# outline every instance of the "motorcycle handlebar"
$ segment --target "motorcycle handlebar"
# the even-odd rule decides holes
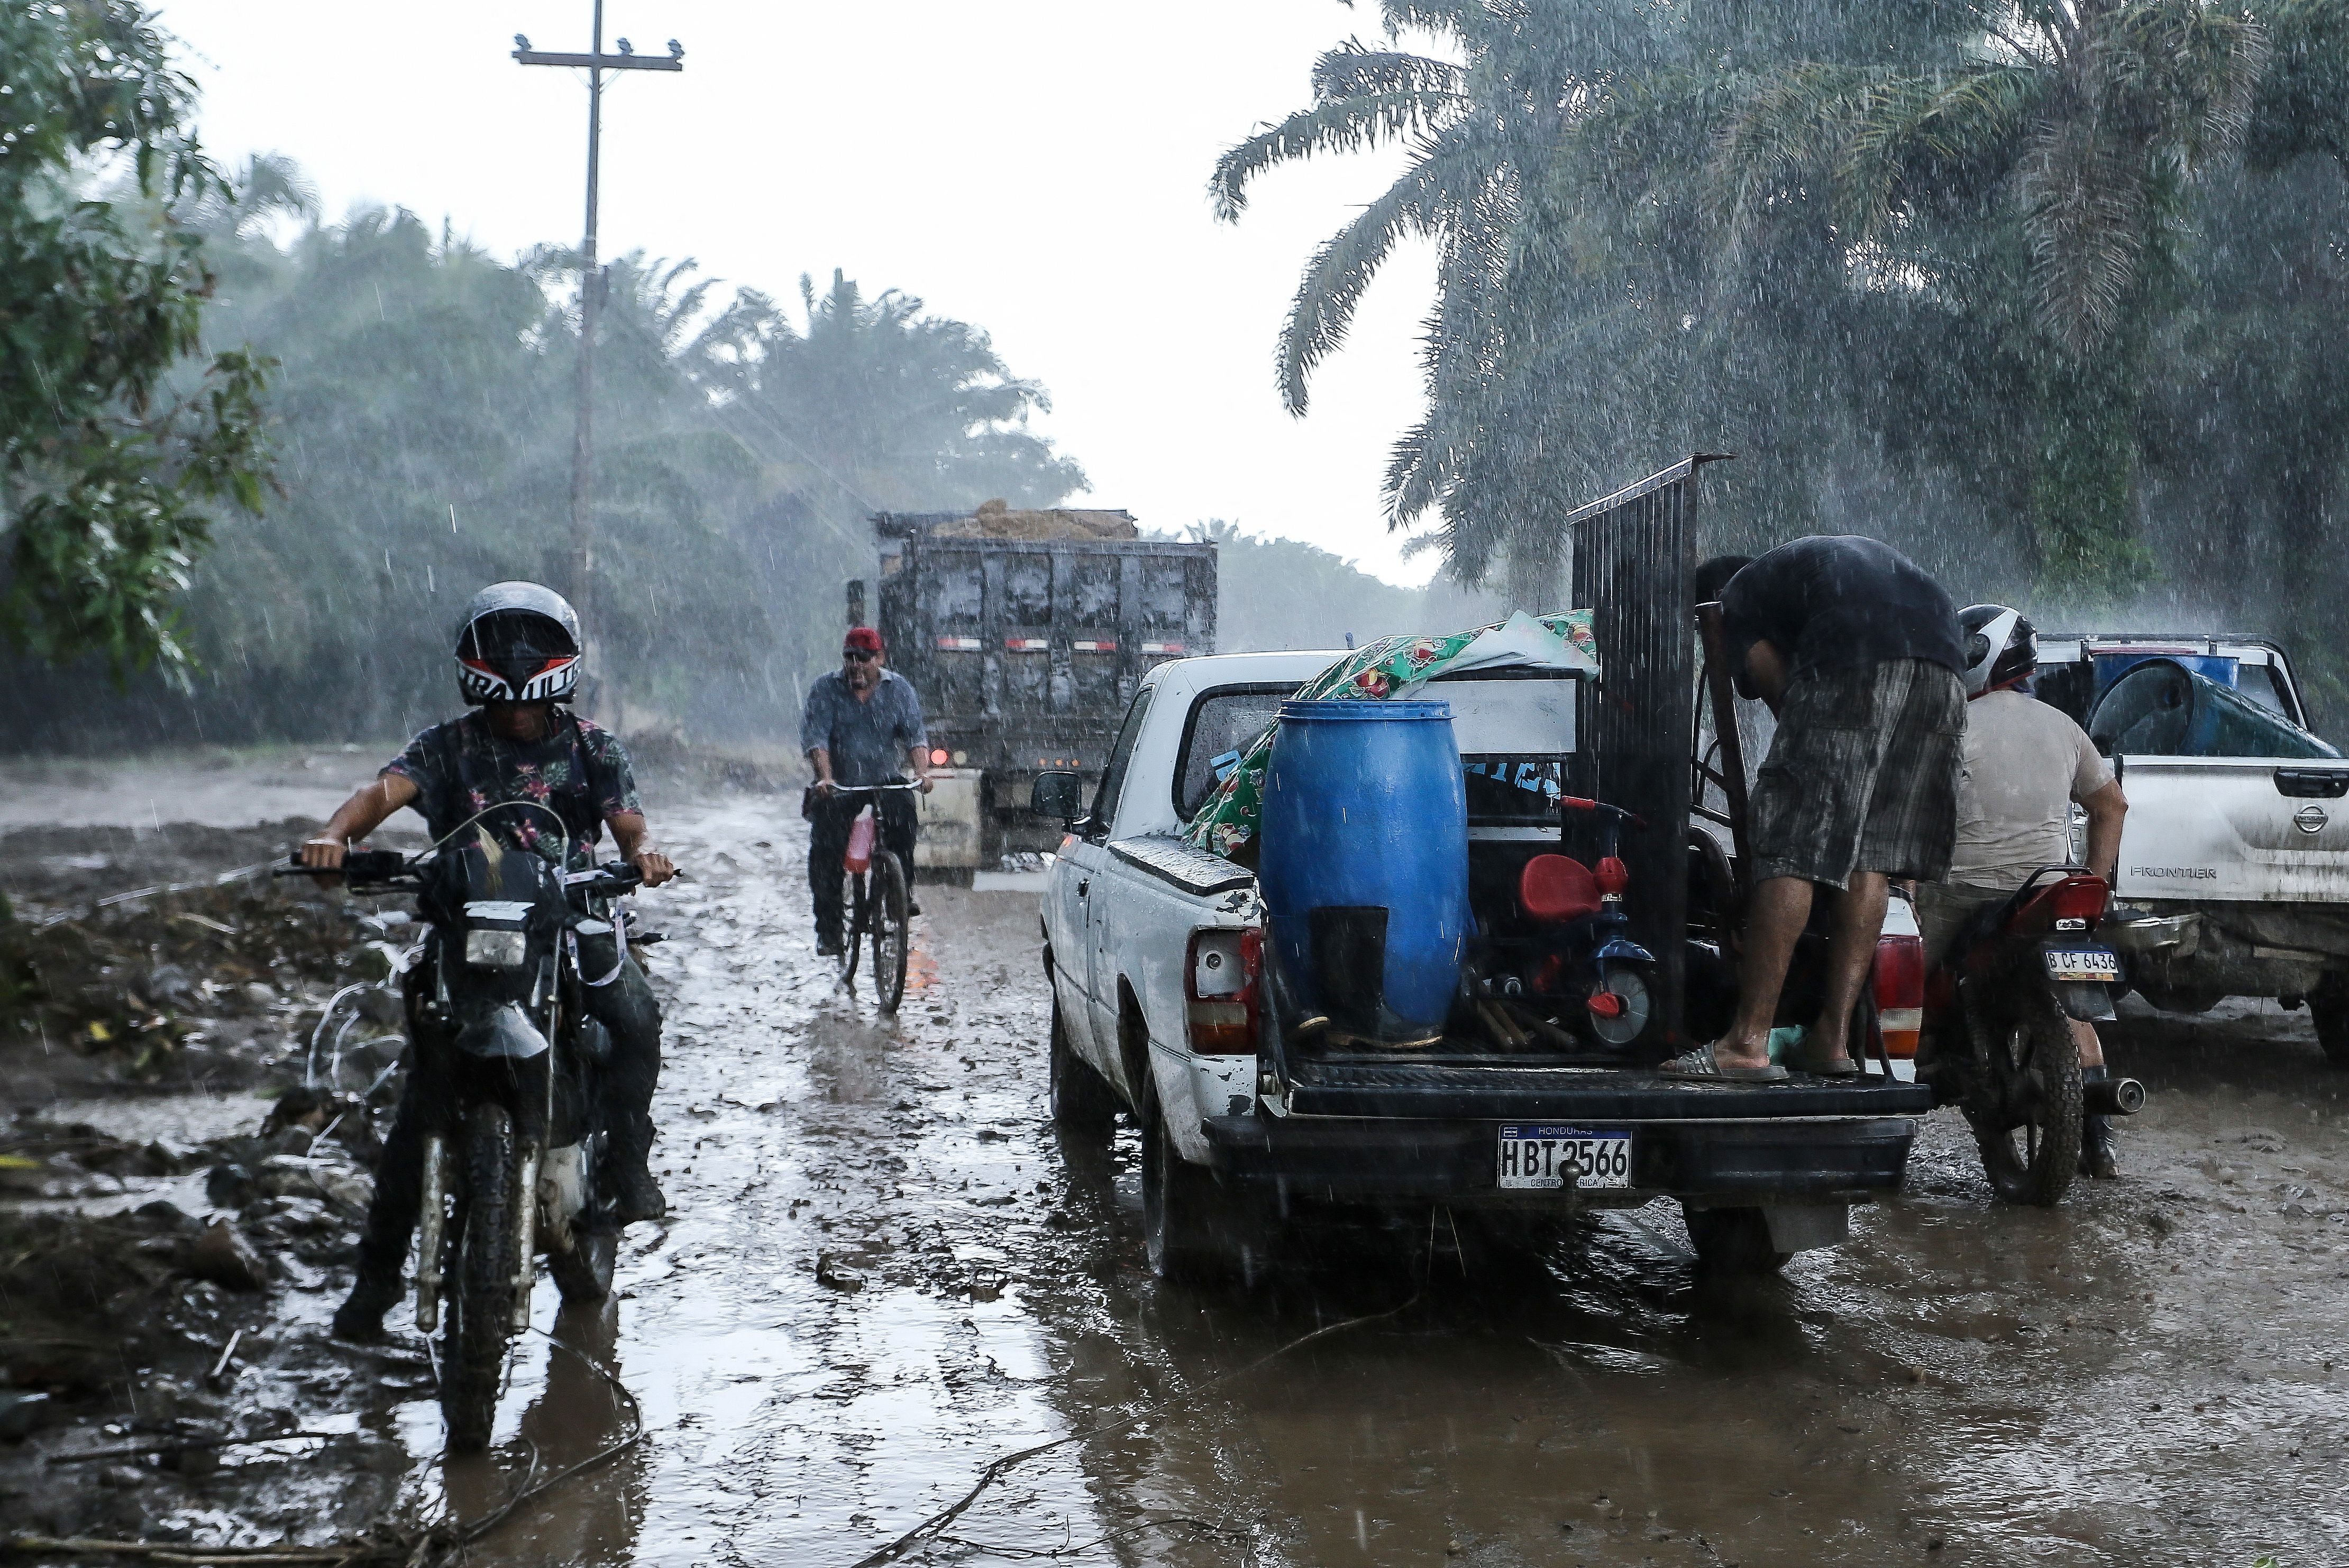
[[[593,872],[566,873],[564,880],[566,891],[617,895],[642,885],[645,880],[641,871],[626,861],[608,861]]]
[[[396,851],[348,851],[341,866],[330,868],[304,865],[294,851],[286,864],[271,869],[272,878],[341,876],[352,883],[374,886],[415,885],[415,870],[406,856]],[[619,895],[643,885],[643,872],[625,861],[613,861],[591,872],[566,873],[563,878],[565,890]]]
[[[341,876],[353,882],[388,883],[405,878],[412,872],[406,856],[396,851],[358,850],[347,852],[342,865],[335,867],[313,867],[301,863],[298,851],[290,852],[287,864],[272,869],[272,878],[296,876]]]

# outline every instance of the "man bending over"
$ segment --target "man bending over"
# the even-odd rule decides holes
[[[1890,876],[1938,882],[1951,862],[1965,712],[1962,641],[1950,598],[1931,578],[1888,544],[1860,536],[1808,536],[1754,558],[1719,557],[1698,569],[1699,601],[1717,591],[1723,614],[1731,672],[1740,695],[1767,703],[1779,724],[1749,802],[1750,892],[1737,1014],[1727,1035],[1666,1065],[1670,1075],[1764,1082],[1786,1078],[1787,1068],[1769,1062],[1768,1040],[1789,963],[1821,887],[1835,896],[1824,1006],[1792,1065],[1806,1073],[1840,1078],[1858,1072],[1847,1048],[1848,1026],[1879,937]]]

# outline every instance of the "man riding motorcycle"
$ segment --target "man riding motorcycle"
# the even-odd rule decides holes
[[[2087,812],[2085,867],[2111,882],[2127,803],[2111,769],[2076,722],[2021,689],[2036,670],[2038,648],[2035,628],[2019,611],[1998,604],[1976,604],[1959,613],[1966,641],[1968,711],[1958,802],[1958,838],[1947,880],[1918,887],[1918,914],[1929,966],[1942,964],[1970,922],[1982,911],[2003,903],[2041,867],[2071,864],[2070,807],[2076,800]],[[2080,1167],[2083,1174],[2111,1178],[2116,1171],[2109,1119],[2092,1113],[2085,1118]],[[2085,1081],[2098,1081],[2107,1074],[2095,1026],[2071,1019]],[[1920,1071],[1930,1074],[1934,1041],[1923,1042]]]
[[[560,705],[577,686],[584,646],[577,615],[564,597],[537,583],[511,581],[484,589],[469,603],[456,639],[460,691],[475,710],[422,731],[298,851],[301,864],[324,871],[340,868],[348,848],[404,806],[415,807],[438,843],[480,844],[494,852],[535,853],[573,870],[589,866],[603,828],[609,827],[622,856],[654,887],[676,874],[672,861],[653,847],[626,753],[618,739]],[[623,1222],[660,1219],[667,1205],[647,1166],[653,1130],[649,1109],[659,1070],[659,1007],[640,968],[625,954],[616,976],[586,991],[585,1011],[608,1029],[615,1046],[604,1079],[615,1217]],[[337,1336],[359,1339],[380,1333],[383,1315],[400,1295],[401,1274],[418,1214],[423,1140],[444,1094],[432,1068],[440,1052],[413,1040],[408,1078],[380,1158],[355,1286],[334,1319]],[[419,1015],[413,999],[431,985],[423,965],[406,975],[411,1026]]]

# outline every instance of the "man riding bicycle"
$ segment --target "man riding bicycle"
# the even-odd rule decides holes
[[[869,803],[875,811],[883,846],[911,871],[916,826],[915,807],[904,789],[875,791],[874,787],[905,782],[898,761],[902,758],[924,794],[931,789],[927,738],[919,698],[908,680],[885,667],[885,644],[876,629],[856,625],[844,637],[842,667],[817,679],[807,696],[801,740],[816,776],[804,809],[811,824],[809,875],[818,954],[841,955],[843,916],[842,863],[853,824]],[[908,914],[919,914],[918,906],[908,904]]]
[[[297,851],[302,864],[321,871],[342,867],[347,849],[404,807],[414,806],[437,841],[480,843],[494,852],[538,854],[584,869],[605,827],[649,888],[676,875],[674,863],[653,846],[626,752],[617,738],[559,705],[577,686],[583,650],[578,617],[564,597],[537,583],[497,583],[473,597],[458,633],[455,652],[461,694],[476,710],[422,731]],[[659,1068],[659,1007],[640,968],[626,954],[616,975],[586,991],[586,1008],[613,1036],[613,1056],[604,1079],[615,1217],[624,1222],[662,1218],[666,1202],[647,1165],[653,1128],[649,1111]],[[396,1298],[419,1210],[423,1138],[446,1093],[430,1070],[437,1052],[411,1047],[409,1075],[384,1147],[351,1295],[335,1316],[336,1333],[349,1339],[373,1337]],[[421,984],[427,969],[409,969],[408,985]]]

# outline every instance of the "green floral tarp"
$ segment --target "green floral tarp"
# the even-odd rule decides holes
[[[1442,675],[1488,667],[1568,667],[1597,675],[1599,668],[1588,609],[1540,617],[1519,611],[1504,623],[1437,636],[1408,634],[1388,638],[1357,650],[1334,664],[1295,693],[1296,699],[1389,699],[1415,697],[1425,682]],[[1260,822],[1263,783],[1278,729],[1277,721],[1250,744],[1194,817],[1185,834],[1188,842],[1227,859],[1250,860]]]

